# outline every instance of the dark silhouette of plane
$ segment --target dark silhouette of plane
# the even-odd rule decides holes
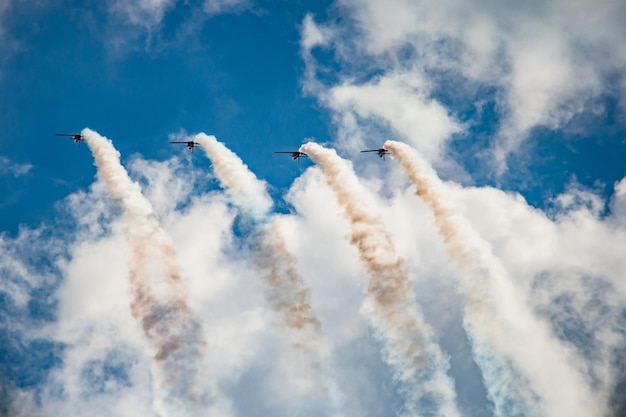
[[[171,141],[168,143],[177,144],[185,144],[187,148],[188,149],[192,151],[197,144],[198,146],[198,143],[193,141]]]
[[[84,138],[81,134],[75,133],[71,134],[57,133],[56,136],[64,136],[71,137],[74,142],[79,146],[80,146],[80,142],[85,139]]]
[[[378,149],[366,150],[361,151],[362,153],[369,152],[376,152],[378,156],[384,159],[385,159],[386,154],[387,155],[391,153],[387,150],[383,148]]]
[[[307,157],[307,154],[303,152],[297,151],[275,151],[275,153],[280,154],[290,154],[290,155],[293,160],[297,160],[299,162],[301,157]]]

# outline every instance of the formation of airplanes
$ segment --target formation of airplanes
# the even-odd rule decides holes
[[[276,154],[290,154],[292,159],[294,160],[298,160],[298,163],[301,157],[307,157],[307,154],[303,152],[297,151],[275,151]],[[387,155],[391,153],[387,150],[383,148],[378,148],[380,149],[372,149],[360,151],[363,153],[372,152],[376,152],[378,156],[384,159],[385,159],[386,154]]]
[[[305,153],[300,151],[275,151],[276,154],[289,154],[293,160],[297,160],[299,163],[300,158],[309,156]],[[74,142],[80,146],[80,142],[85,139],[81,134],[77,133],[57,133],[56,136],[62,136],[71,137]],[[361,151],[361,153],[365,153],[374,152],[380,157],[384,159],[390,152],[382,147],[378,149],[370,149]],[[171,141],[168,143],[175,144],[185,144],[188,150],[193,151],[195,147],[198,143],[194,141]]]
[[[273,153],[280,154],[286,154],[290,155],[293,160],[300,161],[300,158],[309,156],[305,153],[300,151],[276,151]],[[390,154],[390,152],[382,147],[378,149],[371,149],[360,151],[363,153],[374,152],[381,158],[385,159],[385,156]],[[193,151],[193,149],[198,143],[191,141],[171,141],[168,143],[179,144],[186,144],[187,148]]]

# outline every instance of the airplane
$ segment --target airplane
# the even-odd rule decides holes
[[[379,148],[381,149],[364,150],[360,152],[362,153],[367,152],[376,152],[378,156],[384,159],[385,159],[385,155],[387,155],[391,153],[387,150],[383,148]]]
[[[171,141],[168,143],[177,144],[185,144],[187,148],[188,149],[192,151],[197,144],[198,146],[198,143],[193,141]]]
[[[66,136],[71,137],[74,142],[79,146],[80,146],[80,142],[85,139],[84,138],[81,134],[76,133],[72,134],[68,134],[60,133],[62,134],[57,133],[56,136]]]
[[[307,157],[307,154],[303,152],[297,151],[275,151],[276,154],[290,154],[290,155],[293,160],[297,160],[299,162],[301,157]]]

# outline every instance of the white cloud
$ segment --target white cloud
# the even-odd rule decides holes
[[[251,6],[249,0],[205,0],[203,8],[207,15],[211,16],[228,13],[239,12]]]
[[[106,0],[105,7],[109,18],[102,41],[106,43],[113,54],[123,54],[130,50],[137,49],[137,41],[143,42],[143,47],[149,50],[158,50],[174,45],[180,47],[184,46],[182,42],[197,35],[207,20],[218,14],[238,13],[251,7],[252,2],[248,0],[206,0],[202,2],[195,2],[176,0]],[[184,12],[177,15],[177,19],[166,21],[166,17],[178,8]],[[169,25],[168,32],[173,34],[166,39],[163,31],[165,23]]]
[[[33,390],[24,387],[12,400],[16,415],[44,416],[59,415],[154,415],[155,394],[152,388],[150,352],[134,318],[130,315],[127,274],[129,252],[121,233],[118,209],[98,180],[88,191],[75,193],[62,204],[78,225],[66,241],[47,245],[45,234],[24,230],[18,239],[2,239],[2,289],[23,312],[38,290],[62,281],[53,294],[60,306],[53,322],[44,325],[18,321],[11,324],[27,341],[39,338],[64,343],[63,361],[39,387],[39,406]],[[266,301],[247,246],[233,232],[236,215],[221,192],[197,193],[206,177],[177,160],[149,161],[136,157],[128,170],[140,183],[175,246],[189,303],[206,335],[206,369],[217,382],[224,407],[239,415],[322,415],[325,404],[300,356],[291,350],[279,320]],[[548,323],[554,336],[575,350],[600,402],[606,402],[624,376],[612,365],[625,345],[623,314],[626,286],[623,281],[626,223],[624,197],[624,179],[617,184],[609,215],[598,209],[604,203],[599,196],[574,184],[556,200],[560,203],[550,215],[529,206],[520,196],[487,187],[466,187],[446,182],[446,196],[489,247],[529,309]],[[395,397],[390,373],[381,360],[381,345],[373,339],[359,310],[368,278],[356,252],[347,239],[349,227],[319,168],[312,167],[294,182],[286,198],[295,210],[279,217],[289,251],[296,257],[298,270],[311,290],[311,302],[334,349],[329,357],[344,393],[346,416],[391,415],[399,399]],[[375,202],[415,285],[416,297],[445,352],[456,355],[456,347],[470,343],[461,329],[463,299],[456,291],[458,273],[449,259],[429,208],[414,195],[414,190],[393,167],[380,181],[361,181],[374,194]],[[453,356],[451,372],[456,384],[461,412],[474,417],[474,410],[487,406],[486,398],[460,395],[482,384],[468,376],[475,360],[470,356]],[[41,273],[28,258],[32,254],[52,260],[60,272]],[[557,379],[563,377],[548,366],[542,371]],[[533,355],[521,342],[516,354]],[[558,388],[567,394],[565,383]]]
[[[233,215],[221,194],[191,195],[196,177],[187,175],[189,169],[176,160],[157,162],[135,158],[130,171],[144,184],[145,194],[150,196],[164,227],[176,247],[190,306],[195,312],[206,336],[206,367],[212,379],[217,379],[221,392],[218,406],[228,413],[230,398],[239,398],[254,379],[265,374],[274,390],[283,385],[284,395],[267,397],[264,402],[273,415],[290,415],[288,410],[300,410],[311,395],[323,397],[323,392],[316,393],[310,381],[313,376],[305,370],[298,370],[302,359],[293,354],[277,320],[264,298],[261,283],[244,248],[232,235]],[[39,337],[64,344],[63,365],[52,370],[40,393],[41,407],[28,389],[13,398],[13,407],[22,415],[46,416],[54,414],[91,415],[106,404],[107,415],[153,415],[158,394],[152,390],[150,349],[137,322],[130,314],[128,263],[131,254],[124,239],[115,204],[111,204],[101,182],[96,182],[90,191],[74,194],[67,199],[67,210],[78,222],[76,242],[66,247],[71,257],[67,260],[54,256],[61,268],[62,284],[55,294],[60,303],[56,320],[43,328],[25,328]],[[9,295],[23,304],[27,302],[32,291],[44,284],[26,286],[18,282]],[[16,274],[25,274],[21,265],[6,263],[6,267]],[[240,401],[234,408],[247,408],[246,401]],[[292,388],[284,390],[285,379]],[[167,196],[162,190],[174,191]]]
[[[389,73],[384,76],[364,84],[356,85],[350,82],[345,82],[330,89],[326,100],[329,107],[344,119],[352,114],[356,115],[359,119],[371,119],[378,120],[400,136],[433,159],[438,159],[442,145],[451,135],[460,131],[461,127],[441,104],[428,97],[428,84],[421,75],[410,73]],[[363,138],[364,143],[357,143],[357,148],[364,145],[380,147],[386,138],[380,136]],[[346,147],[354,141],[351,128],[340,139]]]
[[[22,164],[11,161],[10,159],[4,156],[0,156],[0,175],[11,175],[16,178],[25,175],[29,173],[33,167],[31,164],[26,163]]]
[[[199,180],[198,174],[184,166],[180,160],[176,158],[172,158],[164,161],[147,161],[141,158],[134,158],[129,165],[129,170],[134,177],[138,178],[143,187],[143,192],[153,205],[156,211],[160,213],[172,213],[178,205],[188,202],[188,199],[192,192],[194,186]],[[186,173],[181,175],[182,171]]]
[[[588,390],[594,394],[593,400],[578,398],[592,415],[601,415],[610,398],[615,395],[616,381],[623,381],[624,376],[613,365],[626,343],[626,334],[623,330],[624,288],[621,272],[625,269],[623,213],[619,212],[623,181],[616,185],[617,192],[611,204],[614,213],[604,218],[601,209],[604,204],[599,196],[574,184],[556,199],[560,204],[550,216],[528,205],[521,196],[486,187],[463,187],[450,183],[446,185],[447,196],[459,210],[456,216],[466,217],[478,233],[473,239],[490,250],[515,289],[519,302],[536,316],[547,345],[537,339],[532,350],[530,340],[507,352],[523,362],[539,387],[550,379],[559,387],[546,396],[543,391],[537,395],[550,399],[544,406],[549,415],[557,415],[571,403],[571,391]],[[359,284],[351,276],[360,274],[353,248],[346,246],[346,223],[336,217],[339,211],[316,169],[311,169],[295,182],[289,198],[298,212],[288,221],[298,225],[291,236],[291,244],[312,285],[314,303],[319,303],[322,317],[332,304],[333,294],[342,294],[341,299],[357,304],[359,296],[346,296]],[[412,271],[425,284],[418,284],[420,299],[434,303],[444,310],[430,318],[440,332],[449,320],[459,320],[448,310],[454,308],[455,275],[433,224],[432,214],[409,189],[402,193],[395,191],[392,200],[379,200],[386,213],[385,219]],[[554,364],[543,360],[558,338],[569,358],[565,360],[575,372],[581,371],[583,376],[575,382]],[[333,279],[321,281],[314,273],[319,264],[329,259],[324,268]],[[493,316],[495,321],[521,317],[504,303],[503,317]],[[341,325],[346,333],[357,324]],[[329,331],[335,339],[342,336],[333,332],[331,323]],[[335,321],[343,317],[335,312]],[[540,369],[532,365],[543,362]],[[334,271],[346,271],[343,276]],[[525,328],[529,323],[517,323]]]
[[[161,25],[164,15],[175,6],[178,0],[108,0],[107,6],[110,13],[118,17],[128,24],[141,27],[147,31],[151,31]]]
[[[614,373],[613,363],[626,342],[623,329],[624,293],[625,289],[621,273],[626,267],[623,256],[626,229],[623,226],[623,213],[616,212],[604,218],[599,217],[593,206],[579,205],[577,209],[569,209],[552,221],[541,211],[531,208],[518,196],[506,194],[494,189],[484,188],[458,189],[451,194],[467,207],[466,214],[481,234],[490,242],[495,254],[504,264],[506,269],[528,294],[534,308],[551,317],[555,332],[574,346],[587,359],[584,368],[599,381],[598,398],[608,398],[615,386],[615,378],[623,379],[624,375]],[[578,198],[579,190],[561,196],[563,200],[574,201]]]
[[[326,90],[349,87],[363,92],[349,107],[356,112],[370,101],[372,84],[381,85],[394,82],[400,74],[424,80],[417,90],[411,84],[401,89],[398,106],[407,101],[431,101],[435,90],[440,89],[473,101],[478,87],[496,88],[498,92],[495,96],[500,122],[494,157],[500,168],[504,168],[507,154],[516,149],[534,127],[560,128],[578,115],[597,112],[598,102],[605,94],[624,95],[611,86],[611,77],[623,78],[626,61],[626,32],[623,28],[626,6],[620,0],[604,0],[598,3],[557,1],[553,2],[535,1],[522,3],[509,1],[495,3],[487,0],[424,2],[409,0],[394,0],[390,2],[338,0],[336,10],[343,19],[317,24],[305,19],[302,32],[302,44],[309,68],[319,70],[319,78],[308,75],[308,84],[324,79],[320,64],[313,60],[310,49],[319,45],[310,37],[318,31],[333,32],[332,40],[323,46],[333,51],[340,66],[338,83],[323,86],[318,83],[316,91],[324,102]],[[367,118],[384,120],[395,128],[406,116],[381,105],[372,109]],[[368,72],[377,74],[374,81],[355,81],[367,76]],[[409,137],[409,126],[405,124],[402,133]],[[437,139],[427,147],[436,148],[441,139]],[[431,137],[422,139],[420,150]]]
[[[312,15],[308,14],[307,13],[302,24],[301,35],[301,44],[302,48],[306,51],[310,51],[312,48],[325,45],[329,39],[329,34],[325,33],[324,29],[315,23]]]

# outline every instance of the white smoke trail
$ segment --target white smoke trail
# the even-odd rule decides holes
[[[288,252],[280,227],[280,222],[272,221],[270,214],[273,204],[264,182],[259,180],[248,168],[241,159],[213,136],[200,133],[193,139],[202,146],[213,165],[219,181],[245,216],[252,217],[254,229],[251,234],[250,239],[254,260],[262,274],[262,278],[267,286],[267,296],[273,309],[280,314],[284,323],[290,330],[289,334],[295,347],[306,352],[331,400],[334,414],[338,416],[342,414],[343,395],[336,382],[328,362],[328,344],[320,323],[313,309],[309,290],[296,268],[296,259]]]
[[[334,151],[310,142],[299,148],[323,168],[327,182],[337,196],[340,206],[344,209],[351,228],[351,243],[356,246],[370,276],[367,295],[363,306],[377,335],[384,343],[383,357],[392,369],[394,378],[405,400],[405,409],[402,414],[413,416],[420,415],[454,417],[459,416],[453,382],[447,374],[449,366],[448,361],[434,340],[433,330],[425,321],[415,301],[413,286],[408,277],[403,261],[397,254],[391,238],[373,206],[369,204],[367,191],[362,187],[348,162],[341,159]]]
[[[501,416],[510,416],[506,406],[507,399],[514,399],[526,390],[524,384],[497,354],[505,355],[527,382],[535,396],[523,394],[526,407],[520,415],[533,415],[539,405],[542,414],[550,417],[567,416],[589,417],[607,415],[606,400],[592,391],[578,365],[579,361],[573,350],[565,346],[553,336],[547,323],[537,318],[532,312],[525,301],[525,296],[514,288],[501,264],[495,257],[487,245],[465,220],[453,211],[446,202],[444,185],[430,166],[414,149],[405,144],[388,140],[384,145],[400,162],[417,188],[417,194],[433,210],[436,225],[448,249],[451,258],[458,264],[462,271],[459,284],[467,300],[465,308],[465,325],[472,340],[477,362],[481,366],[488,390],[496,405],[501,407]]]
[[[233,201],[246,215],[250,216],[256,221],[262,221],[266,219],[272,208],[273,202],[267,191],[265,183],[257,178],[248,168],[239,157],[213,136],[209,136],[203,133],[199,133],[194,137],[194,141],[200,144],[211,161],[216,174],[220,182],[228,192]]]
[[[131,312],[141,325],[153,354],[153,372],[155,376],[155,391],[165,398],[156,398],[155,410],[163,415],[187,415],[204,413],[212,406],[214,389],[203,374],[203,362],[205,343],[202,338],[202,330],[186,303],[186,294],[181,282],[180,270],[172,242],[162,227],[149,201],[144,197],[138,184],[130,179],[127,172],[120,162],[119,154],[110,141],[88,128],[81,132],[93,154],[99,177],[104,181],[111,197],[117,200],[123,211],[122,221],[125,236],[130,245],[132,252],[130,268]]]

